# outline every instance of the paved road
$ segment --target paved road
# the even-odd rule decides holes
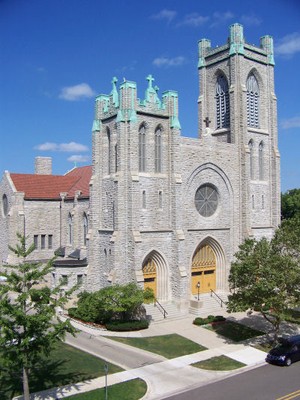
[[[112,340],[102,336],[94,336],[84,332],[80,332],[74,337],[68,334],[66,338],[66,343],[106,360],[112,363],[116,364],[125,369],[130,369],[137,368],[167,360],[164,357],[145,351],[121,344],[114,340]]]
[[[281,367],[270,365],[266,365],[215,383],[197,388],[180,394],[169,397],[164,397],[165,400],[224,400],[228,399],[233,400],[292,400],[300,399],[300,361],[289,367]]]

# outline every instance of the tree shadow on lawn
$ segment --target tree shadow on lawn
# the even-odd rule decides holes
[[[29,377],[30,393],[32,393],[59,386],[63,386],[71,383],[90,379],[90,374],[79,373],[75,371],[69,371],[65,367],[68,361],[66,358],[65,360],[59,361],[43,360],[45,361],[32,371]],[[1,373],[0,382],[0,396],[1,400],[8,400],[18,395],[22,395],[22,371],[14,374]],[[69,372],[62,372],[65,370]]]
[[[217,336],[223,339],[225,343],[232,344],[236,343],[248,345],[255,345],[272,341],[273,337],[272,328],[271,324],[266,321],[264,317],[258,313],[254,313],[241,318],[236,318],[233,316],[226,317],[226,322],[211,324],[208,329],[215,332]],[[283,322],[280,331],[280,336],[288,336],[298,334],[300,333],[299,325]]]

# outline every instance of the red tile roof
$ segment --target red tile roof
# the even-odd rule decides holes
[[[64,175],[50,175],[28,174],[11,173],[10,175],[17,191],[25,193],[25,199],[47,199],[51,200],[60,198],[60,193],[65,192],[67,193],[67,198],[73,198],[75,194],[75,191],[81,191],[81,197],[89,197],[89,183],[92,173],[92,166],[85,166],[83,167],[75,168],[66,174]]]

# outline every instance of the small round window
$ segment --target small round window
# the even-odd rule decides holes
[[[7,216],[8,212],[8,200],[6,195],[4,194],[2,198],[2,205],[3,215],[6,216]]]
[[[203,184],[205,185],[200,186],[196,192],[195,197],[195,204],[196,208],[200,214],[201,215],[205,217],[209,217],[213,215],[217,209],[218,205],[218,193],[216,188],[212,185],[208,184]]]

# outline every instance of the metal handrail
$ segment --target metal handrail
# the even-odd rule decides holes
[[[210,289],[211,295],[212,298],[213,294],[217,297],[220,302],[221,307],[223,307],[223,302],[225,305],[225,303],[222,299],[214,290]]]
[[[159,302],[155,297],[154,300],[154,306],[158,306],[159,311],[163,314],[165,320],[166,316],[167,314],[168,316],[168,312],[165,309]]]

